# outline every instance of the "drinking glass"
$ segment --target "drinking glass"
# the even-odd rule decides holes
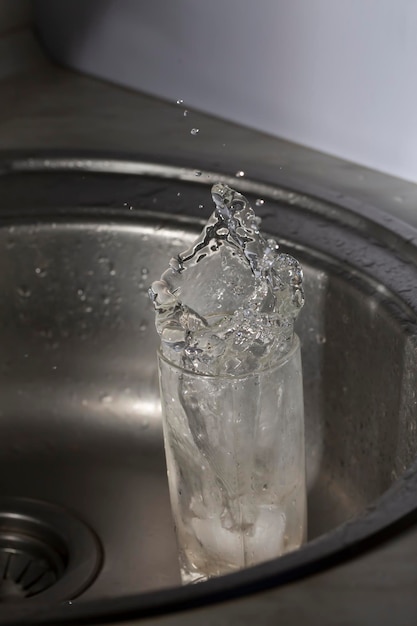
[[[171,502],[178,543],[181,574],[184,584],[202,581],[274,558],[299,547],[306,538],[306,496],[302,373],[299,340],[294,334],[291,348],[273,367],[238,376],[227,375],[213,376],[194,373],[169,362],[160,352],[158,356],[164,437]]]

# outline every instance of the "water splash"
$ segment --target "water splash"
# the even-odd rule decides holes
[[[210,375],[227,374],[239,375],[274,365],[291,347],[294,321],[304,302],[301,266],[292,256],[280,252],[276,240],[264,237],[260,231],[261,219],[255,215],[247,199],[240,193],[223,184],[215,184],[212,188],[212,197],[216,207],[200,235],[191,247],[172,259],[160,280],[153,283],[149,292],[156,311],[156,327],[161,337],[161,350],[167,359],[188,370]]]

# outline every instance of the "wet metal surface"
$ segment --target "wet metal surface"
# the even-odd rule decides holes
[[[303,350],[308,461],[310,539],[319,538],[296,553],[246,573],[188,590],[173,589],[157,599],[143,592],[177,586],[179,579],[163,452],[155,353],[158,342],[146,288],[165,266],[167,259],[190,243],[210,209],[208,180],[205,186],[176,178],[168,167],[166,177],[107,174],[90,160],[89,172],[42,169],[38,163],[32,172],[15,163],[2,178],[3,199],[0,220],[1,357],[0,362],[0,489],[3,495],[27,497],[53,503],[71,511],[95,532],[105,552],[103,566],[94,582],[75,603],[74,619],[89,601],[99,600],[96,611],[106,610],[102,602],[138,593],[138,611],[156,602],[161,609],[174,603],[204,601],[213,593],[238,592],[247,586],[300,577],[308,563],[320,565],[325,555],[342,555],[346,546],[371,537],[411,508],[408,500],[385,492],[401,482],[404,471],[411,467],[417,448],[416,418],[417,360],[415,347],[416,295],[410,285],[417,284],[416,252],[411,243],[384,228],[317,201],[314,209],[279,189],[261,207],[264,229],[280,238],[282,249],[295,253],[305,268],[306,304],[297,327]],[[259,187],[253,186],[252,200],[259,196]]]

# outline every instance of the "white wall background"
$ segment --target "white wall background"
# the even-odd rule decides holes
[[[58,0],[35,0],[36,13],[42,37],[56,58],[75,68],[136,89],[174,100],[183,99],[187,105],[359,163],[417,182],[417,0]]]

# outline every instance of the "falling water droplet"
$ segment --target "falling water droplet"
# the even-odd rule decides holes
[[[245,172],[242,170],[240,170],[236,172],[235,176],[238,178],[243,178],[245,176]]]
[[[192,128],[190,132],[191,134],[195,136],[196,135],[199,133],[199,129],[197,128]]]

